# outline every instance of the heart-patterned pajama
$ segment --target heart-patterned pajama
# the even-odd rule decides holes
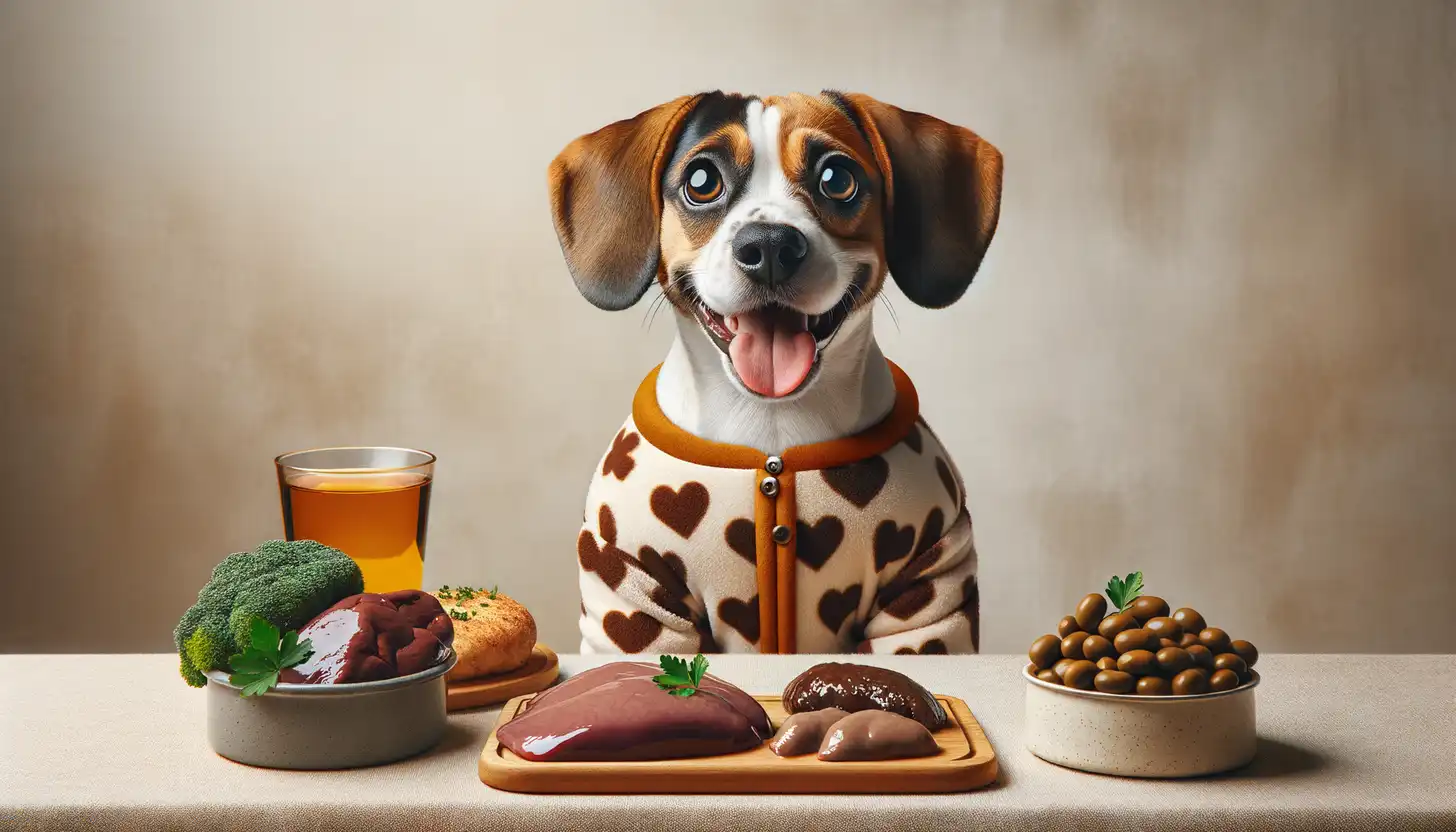
[[[877,425],[853,437],[788,449],[780,456],[768,456],[750,448],[712,442],[690,435],[666,419],[656,401],[656,369],[639,386],[631,415],[594,472],[579,540],[582,653],[676,653],[717,652],[818,653],[868,652],[969,653],[977,650],[979,617],[976,557],[961,478],[935,435],[919,417],[916,391],[904,373],[891,363],[897,397],[893,412]]]

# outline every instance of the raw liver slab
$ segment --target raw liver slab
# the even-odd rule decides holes
[[[772,734],[769,720],[761,705],[743,691],[712,676],[704,676],[697,693],[686,697],[670,695],[651,680],[662,672],[658,666],[638,662],[615,662],[586,671],[529,701],[520,714],[496,731],[499,742],[523,759],[535,761],[603,761],[665,759],[719,755],[755,748]]]

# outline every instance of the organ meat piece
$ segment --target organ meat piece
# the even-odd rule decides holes
[[[317,616],[299,631],[299,640],[310,639],[314,651],[306,661],[279,673],[279,681],[286,683],[331,684],[373,681],[409,675],[426,669],[444,660],[453,641],[453,625],[438,601],[430,594],[417,590],[405,590],[384,594],[363,593],[343,599]]]
[[[695,694],[679,697],[659,688],[652,678],[663,672],[659,666],[640,662],[616,662],[588,670],[531,699],[520,713],[496,731],[499,742],[523,759],[534,761],[612,761],[684,758],[726,754],[758,747],[771,733],[770,721],[761,705],[743,691],[712,676],[704,676]]]
[[[831,762],[897,759],[930,756],[939,752],[939,746],[924,725],[912,719],[888,711],[867,710],[852,714],[837,721],[830,729],[819,750],[818,759]]]
[[[771,742],[770,747],[775,754],[782,757],[800,756],[817,752],[823,742],[825,736],[836,722],[848,716],[847,712],[833,708],[806,712],[791,715],[786,719]]]
[[[939,702],[923,687],[905,675],[879,667],[847,663],[828,662],[813,666],[790,682],[782,696],[783,706],[790,714],[836,707],[850,713],[867,710],[881,710],[899,714],[919,722],[933,733],[946,725],[947,717]]]

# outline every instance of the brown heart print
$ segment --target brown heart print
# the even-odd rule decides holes
[[[941,538],[944,532],[944,514],[939,507],[933,507],[929,512],[923,526],[913,552],[917,556],[929,551]]]
[[[596,573],[610,589],[616,590],[625,578],[628,556],[612,544],[598,545],[594,535],[587,529],[580,532],[577,543],[579,564],[583,570]]]
[[[663,628],[661,622],[646,613],[636,611],[629,616],[614,610],[607,613],[603,621],[604,630],[613,643],[625,653],[638,653],[643,651],[657,638]]]
[[[904,646],[896,649],[895,654],[945,655],[949,652],[944,642],[939,639],[930,639],[922,644],[918,650],[912,647]]]
[[[605,542],[615,545],[617,541],[617,530],[613,513],[608,505],[604,503],[599,507],[599,535]]]
[[[611,448],[604,458],[601,473],[603,477],[610,475],[616,476],[620,480],[624,481],[636,465],[631,455],[640,442],[640,437],[634,433],[628,433],[624,427],[619,432],[614,439]]]
[[[935,462],[937,473],[943,485],[950,496],[952,505],[959,505],[960,497],[955,477],[948,463],[942,457],[937,457]]]
[[[751,643],[757,643],[760,635],[759,604],[759,597],[756,593],[747,603],[732,597],[722,599],[718,606],[718,615],[720,619],[743,635],[745,639]]]
[[[923,452],[923,443],[921,434],[918,427],[912,424],[908,432],[902,441],[916,453],[919,454]]]
[[[837,634],[846,619],[857,610],[862,594],[862,585],[857,583],[841,590],[831,588],[824,593],[818,604],[818,614],[821,621],[830,631]]]
[[[922,579],[909,584],[883,607],[883,612],[902,621],[908,620],[928,607],[935,598],[935,590],[933,584],[927,580]]]
[[[844,539],[844,524],[839,518],[832,516],[824,516],[812,526],[797,520],[795,549],[797,559],[817,572],[838,549]]]
[[[820,474],[828,486],[851,503],[861,509],[867,507],[882,490],[889,479],[889,463],[881,456],[877,455],[867,459],[834,468],[823,469]]]
[[[976,575],[970,575],[962,582],[962,593],[963,599],[958,611],[967,618],[969,624],[973,649],[979,652],[979,594],[978,581]]]
[[[692,621],[694,617],[686,602],[690,592],[686,582],[686,568],[681,558],[673,552],[659,553],[651,546],[642,546],[639,551],[638,560],[643,570],[658,583],[649,594],[652,601],[671,613],[685,620]]]
[[[756,564],[756,533],[753,521],[747,519],[739,518],[730,522],[725,529],[725,540],[732,550],[751,564]]]
[[[691,480],[675,491],[671,487],[664,485],[657,486],[650,494],[650,504],[653,514],[666,525],[685,539],[689,538],[707,513],[709,505],[709,493],[704,484]]]
[[[911,554],[916,540],[915,527],[911,525],[900,527],[892,520],[885,520],[877,526],[873,539],[873,549],[876,571],[882,571],[886,566]]]

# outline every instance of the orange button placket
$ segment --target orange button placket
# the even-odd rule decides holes
[[[759,593],[760,653],[794,653],[796,640],[797,506],[795,495],[795,472],[820,470],[848,464],[882,453],[900,441],[912,428],[918,416],[918,396],[908,377],[892,362],[887,362],[897,391],[893,411],[879,423],[851,437],[789,448],[779,457],[768,457],[757,449],[700,439],[672,423],[663,413],[656,399],[656,380],[661,367],[654,368],[640,384],[633,402],[633,420],[637,429],[649,443],[676,459],[701,465],[754,471],[754,503],[756,584]],[[784,543],[774,541],[773,527],[781,525],[789,531]],[[762,485],[767,477],[776,481],[768,494]],[[772,473],[765,466],[781,468]]]

